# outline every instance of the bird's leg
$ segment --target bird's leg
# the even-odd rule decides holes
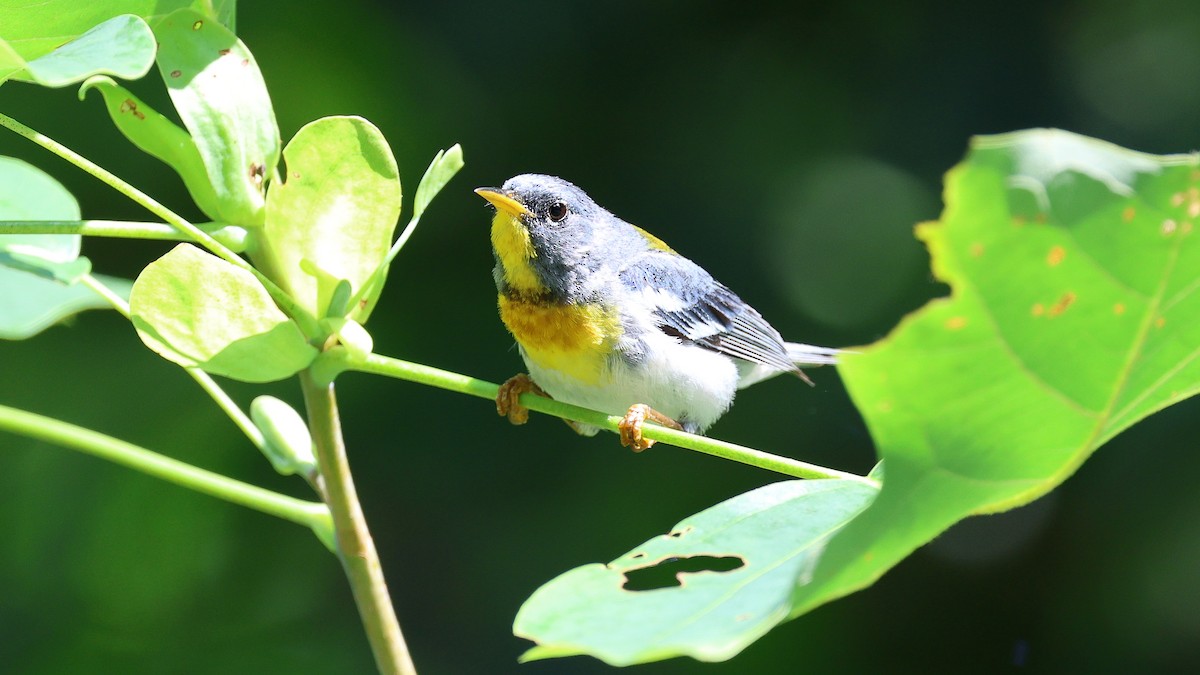
[[[496,407],[498,415],[507,417],[512,425],[523,425],[528,421],[529,409],[520,404],[518,400],[521,394],[529,392],[543,397],[553,399],[543,390],[525,373],[521,373],[510,378],[500,386],[496,400]],[[578,434],[587,435],[575,421],[567,419],[562,420]]]
[[[510,423],[514,425],[523,425],[528,421],[529,409],[520,404],[518,400],[521,394],[529,392],[545,397],[550,398],[527,374],[521,373],[509,378],[500,386],[496,399],[496,409],[498,415],[507,417]]]
[[[683,430],[682,425],[675,420],[657,411],[645,404],[638,403],[631,406],[618,426],[622,445],[630,448],[635,452],[640,452],[651,447],[656,441],[644,438],[642,434],[642,426],[647,419],[663,426],[678,430]]]

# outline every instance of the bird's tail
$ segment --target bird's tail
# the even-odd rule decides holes
[[[837,355],[847,352],[839,349],[822,347],[798,343],[785,343],[788,356],[796,365],[801,367],[823,365],[831,365],[837,363]]]

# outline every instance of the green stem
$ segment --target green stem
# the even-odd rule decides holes
[[[0,234],[60,234],[118,238],[179,241],[188,239],[177,228],[163,223],[124,221],[92,220],[64,221],[46,220],[0,220]],[[234,252],[245,251],[246,228],[227,225],[223,226],[215,225],[204,229],[215,239]]]
[[[415,675],[415,670],[392,605],[378,556],[357,496],[347,459],[333,383],[318,383],[309,371],[301,371],[300,376],[318,465],[325,482],[325,496],[333,521],[338,553],[346,574],[379,670],[387,675],[398,674]]]
[[[0,112],[0,125],[53,153],[91,175],[149,211],[180,232],[187,236],[188,240],[197,242],[222,259],[254,275],[263,285],[278,305],[299,323],[306,335],[316,335],[320,332],[316,319],[301,307],[277,285],[242,258],[214,238],[147,195],[96,164],[63,145],[6,115]]]
[[[402,379],[495,401],[499,388],[497,384],[436,368],[373,354],[360,361],[354,359],[343,348],[324,352],[314,368],[322,378],[331,380],[339,371],[352,370]],[[649,424],[642,429],[646,438],[787,475],[802,478],[836,478],[878,485],[873,479],[775,455],[744,446],[655,425]],[[535,411],[614,431],[622,418],[528,393],[521,396],[520,403]]]
[[[330,512],[324,504],[305,501],[277,493],[193,466],[112,437],[56,419],[0,405],[0,429],[77,450],[208,495],[312,528],[320,537],[330,529]]]
[[[255,446],[266,454],[266,441],[261,431],[252,420],[215,381],[212,377],[200,369],[184,367],[185,372],[196,381],[199,385]],[[130,308],[126,301],[90,274],[85,274],[80,278],[80,282],[102,297],[118,312],[128,319],[130,315]]]

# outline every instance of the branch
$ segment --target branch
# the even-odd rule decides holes
[[[357,497],[346,455],[333,383],[317,383],[308,371],[302,371],[300,377],[319,469],[325,483],[326,500],[333,518],[338,553],[348,579],[380,673],[414,675],[416,671],[392,606],[380,562]]]
[[[393,377],[495,401],[499,388],[497,384],[448,371],[375,354],[371,354],[361,360],[355,359],[346,349],[337,348],[324,352],[314,365],[314,374],[330,382],[340,372],[351,370]],[[719,440],[655,425],[647,425],[642,429],[645,437],[679,447],[795,477],[812,479],[833,478],[852,480],[876,486],[878,482],[873,479],[816,465]],[[616,432],[622,418],[528,393],[520,397],[520,403],[532,410]]]
[[[0,429],[80,451],[115,463],[198,492],[309,527],[328,545],[331,541],[332,524],[329,510],[325,504],[305,501],[277,493],[176,460],[110,436],[56,419],[0,405]]]

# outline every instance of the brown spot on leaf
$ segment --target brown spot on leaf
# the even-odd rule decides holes
[[[220,56],[226,56],[230,54],[232,49],[226,48],[222,49],[218,52]]]
[[[175,78],[179,78],[182,74],[180,70],[174,70],[170,72],[170,77]]]
[[[197,31],[203,28],[204,23],[203,20],[196,20],[192,25],[192,30]]]
[[[264,166],[259,163],[251,163],[249,171],[249,176],[252,183],[260,192],[262,190],[264,179]]]
[[[1160,329],[1164,327],[1166,322],[1165,318],[1160,316],[1156,319],[1155,323],[1155,327]]]
[[[1123,222],[1129,223],[1135,218],[1136,212],[1133,206],[1128,206],[1123,210],[1122,214],[1122,218]]]
[[[1045,312],[1045,306],[1041,303],[1036,303],[1031,307],[1031,312],[1032,316],[1037,317],[1042,316]]]
[[[1061,246],[1055,245],[1057,246],[1052,247],[1047,256],[1047,264],[1052,267],[1056,266],[1064,260],[1066,253],[1065,249]]]
[[[1075,293],[1068,291],[1062,295],[1056,303],[1049,308],[1047,312],[1048,316],[1052,318],[1060,315],[1066,311],[1075,301],[1077,297]]]
[[[963,328],[967,325],[967,318],[960,316],[956,316],[950,318],[945,321],[945,327],[950,330],[959,330]]]
[[[1113,313],[1118,316],[1122,315],[1126,312],[1126,307],[1124,303],[1118,302],[1113,305]]]

